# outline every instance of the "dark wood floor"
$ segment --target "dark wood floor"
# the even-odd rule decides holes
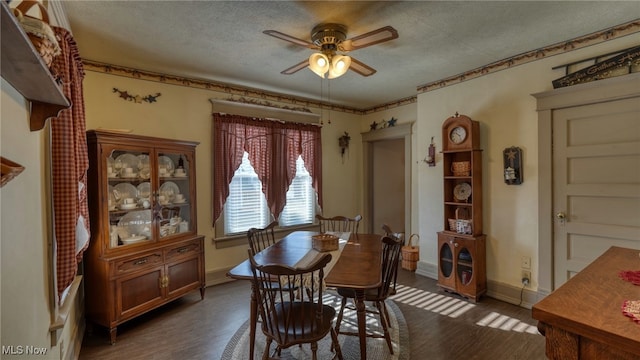
[[[506,359],[520,360],[525,359],[535,360],[544,359],[544,337],[534,332],[536,323],[532,318],[530,310],[486,297],[476,304],[439,290],[434,280],[400,269],[398,294],[394,300],[403,313],[409,328],[412,360],[485,359],[499,360]],[[203,359],[216,360],[220,358],[226,344],[235,332],[249,317],[249,285],[241,280],[207,288],[204,301],[196,292],[119,327],[117,341],[113,346],[109,344],[106,330],[97,327],[91,335],[85,334],[79,359],[116,359],[125,358],[129,360],[146,359]]]

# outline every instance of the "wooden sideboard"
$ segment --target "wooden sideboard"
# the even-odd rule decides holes
[[[619,272],[625,270],[640,270],[640,250],[629,249],[618,247],[612,247],[562,286],[533,306],[532,315],[538,322],[538,328],[546,339],[546,354],[549,359],[567,360],[588,359],[640,359],[640,326],[622,313],[621,308],[624,300],[640,300],[640,287],[618,277]]]

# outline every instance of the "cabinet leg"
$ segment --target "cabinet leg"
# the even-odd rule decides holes
[[[205,291],[205,287],[203,286],[200,288],[201,300],[204,300]]]
[[[110,332],[109,330],[110,336],[110,343],[111,345],[115,344],[116,340],[117,332],[117,327],[110,328]]]

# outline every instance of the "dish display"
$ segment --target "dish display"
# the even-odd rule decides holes
[[[178,186],[174,182],[168,181],[164,183],[160,186],[159,192],[160,190],[160,195],[164,195],[167,202],[173,202],[175,199],[175,195],[180,193],[180,190]]]
[[[136,208],[137,206],[136,202],[131,204],[120,204],[119,207],[120,209],[125,210],[131,210]]]
[[[138,235],[134,236],[129,237],[131,238],[121,239],[121,242],[125,245],[133,244],[136,243],[147,240],[147,237],[142,235],[136,236]]]
[[[121,229],[119,233],[121,239],[129,239],[134,236],[138,236],[151,237],[152,220],[151,219],[151,211],[147,210],[142,210],[138,211],[132,211],[124,215],[118,222],[118,227]]]
[[[143,182],[137,186],[137,192],[138,198],[149,198],[151,194],[151,187],[150,182]]]
[[[453,192],[454,198],[459,201],[465,201],[470,197],[472,192],[471,185],[468,183],[461,183],[457,185],[456,185]]]
[[[137,157],[139,160],[139,169],[149,168],[150,166],[150,164],[149,155],[143,154],[137,156]]]
[[[127,178],[137,177],[138,171],[140,168],[140,159],[136,156],[132,154],[126,153],[117,157],[115,161],[115,167],[117,171],[119,170],[120,177]]]
[[[109,210],[114,210],[116,206],[118,199],[116,199],[115,192],[115,188],[111,185],[109,185],[108,188],[108,202]]]
[[[137,188],[133,185],[129,183],[120,183],[115,185],[113,193],[117,204],[121,204],[122,200],[126,198],[137,198],[138,192]]]
[[[159,156],[158,161],[159,172],[160,176],[170,176],[175,168],[175,165],[172,159],[167,156]]]

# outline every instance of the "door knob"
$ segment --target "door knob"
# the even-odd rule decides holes
[[[562,220],[566,218],[566,214],[563,212],[559,212],[556,214],[556,218]]]

